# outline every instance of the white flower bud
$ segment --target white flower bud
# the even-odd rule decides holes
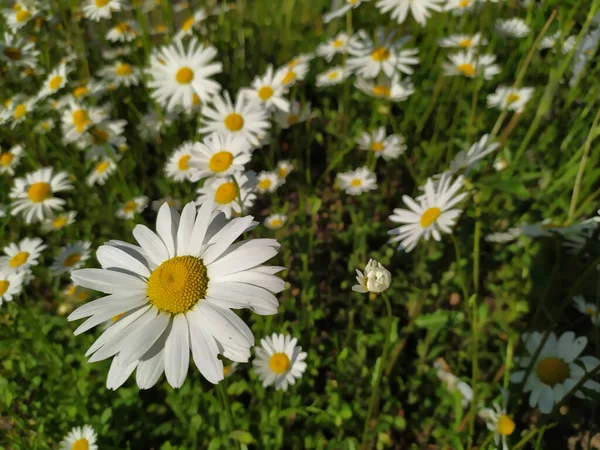
[[[371,258],[366,266],[364,274],[357,269],[357,275],[356,279],[359,284],[352,287],[353,291],[364,293],[368,292],[375,293],[380,293],[388,289],[391,283],[391,273],[380,263],[372,259]]]

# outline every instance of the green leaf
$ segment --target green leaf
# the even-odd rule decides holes
[[[254,438],[253,437],[249,432],[241,430],[234,430],[229,434],[229,438],[237,441],[244,444],[250,444],[254,442]]]

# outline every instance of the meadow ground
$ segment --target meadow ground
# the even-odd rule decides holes
[[[600,38],[600,1],[434,0],[240,0],[236,2],[147,0],[5,0],[0,19],[0,377],[0,449],[135,450],[216,449],[600,449],[600,315],[599,246],[600,72],[597,55]]]

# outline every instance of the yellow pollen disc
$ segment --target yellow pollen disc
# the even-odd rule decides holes
[[[148,280],[147,293],[150,302],[160,311],[175,314],[183,313],[189,310],[199,301],[205,297],[208,284],[207,270],[201,259],[191,256],[182,256],[172,258],[164,262],[152,272]]]
[[[115,27],[115,29],[121,33],[124,33],[132,30],[130,26],[126,23],[124,22],[122,22]]]
[[[185,171],[189,169],[189,161],[191,157],[191,155],[185,155],[181,157],[178,162],[178,169],[182,171]]]
[[[272,184],[270,179],[262,179],[258,184],[258,188],[261,190],[266,190],[270,188],[271,184]]]
[[[182,67],[177,71],[176,76],[176,81],[181,84],[187,84],[191,83],[194,78],[194,72],[188,67]]]
[[[26,76],[28,76],[32,74],[33,72],[34,71],[30,68],[26,68],[23,72]]]
[[[390,58],[390,53],[387,49],[383,47],[379,47],[373,51],[371,55],[372,59],[379,62],[384,61],[385,61]]]
[[[222,151],[217,153],[212,156],[209,162],[209,167],[211,171],[219,173],[227,170],[231,165],[233,161],[233,156],[230,152]]]
[[[423,228],[427,228],[428,227],[437,220],[441,213],[441,209],[436,207],[432,207],[426,210],[425,210],[420,219],[420,223]]]
[[[127,201],[123,209],[125,213],[129,213],[134,211],[136,209],[137,205],[138,204],[134,201]]]
[[[49,87],[51,90],[55,90],[59,88],[62,82],[63,78],[63,77],[59,75],[55,76],[49,81]]]
[[[237,196],[237,188],[234,182],[227,182],[220,185],[217,189],[215,193],[215,201],[221,204],[228,204],[232,202]]]
[[[342,40],[338,39],[333,42],[333,47],[335,48],[339,48],[343,46],[344,44]]]
[[[389,97],[390,95],[390,90],[388,87],[381,85],[378,85],[374,86],[372,91],[374,96],[381,97]]]
[[[519,94],[511,93],[506,98],[507,105],[515,102],[519,100],[520,98]]]
[[[111,1],[109,0],[95,0],[95,5],[100,8],[106,6]]]
[[[37,182],[29,186],[27,193],[30,200],[35,203],[39,203],[51,197],[52,193],[51,188],[49,183],[45,182]]]
[[[165,25],[163,24],[159,24],[155,27],[155,31],[158,33],[162,33],[166,32],[167,29]]]
[[[224,377],[228,376],[231,371],[231,366],[224,366],[223,369],[223,373]]]
[[[282,225],[282,221],[279,219],[273,219],[271,222],[271,226],[274,227],[278,227]]]
[[[112,317],[111,320],[114,323],[115,322],[123,316],[125,315],[125,312],[118,314]]]
[[[81,438],[74,442],[73,446],[72,446],[71,450],[89,450],[89,443],[87,439],[83,438]],[[96,0],[96,2],[100,1],[102,0]]]
[[[231,131],[238,131],[243,128],[244,124],[244,120],[242,116],[236,113],[231,113],[224,119],[224,123],[227,128]]]
[[[461,7],[465,7],[469,6],[470,2],[470,0],[462,0],[459,2],[459,6]]]
[[[49,130],[50,128],[50,124],[47,122],[42,122],[41,124],[41,128],[44,130]]]
[[[9,280],[0,280],[0,297],[6,293],[10,284],[8,281]]]
[[[497,432],[504,436],[508,436],[513,433],[515,428],[515,424],[513,420],[507,415],[503,415],[498,419],[497,428]]]
[[[299,59],[293,59],[286,65],[290,68],[293,68],[300,62]]]
[[[87,112],[84,110],[80,109],[72,112],[72,117],[73,125],[76,127],[77,131],[81,133],[90,122]]]
[[[352,185],[350,186],[356,187],[360,186],[362,183],[360,179],[355,178],[355,179],[352,180],[350,184]]]
[[[285,76],[282,80],[282,84],[286,85],[292,83],[296,78],[296,76],[295,72],[291,71],[288,71]]]
[[[74,253],[65,258],[63,265],[66,267],[71,267],[77,263],[81,260],[81,254],[77,253]]]
[[[286,168],[285,167],[281,167],[278,172],[278,176],[281,178],[283,178],[287,176],[288,172]]]
[[[371,150],[375,152],[379,152],[383,150],[384,149],[384,145],[380,142],[375,142],[371,144]]]
[[[473,76],[475,73],[475,68],[472,64],[468,63],[463,63],[465,64],[460,64],[457,68],[458,71],[462,73],[466,76]]]
[[[570,372],[568,364],[556,357],[546,357],[540,361],[536,369],[536,372],[540,380],[546,385],[553,386],[566,380],[569,376]]]
[[[286,373],[290,365],[290,360],[286,353],[278,352],[280,353],[275,353],[270,357],[269,362],[269,366],[274,373],[281,374]]]
[[[132,74],[132,69],[130,65],[125,63],[120,63],[115,69],[115,73],[120,76],[127,76]]]
[[[13,256],[10,260],[9,263],[9,267],[13,268],[18,267],[22,265],[27,262],[28,259],[30,254],[27,252],[21,251]]]
[[[585,309],[585,314],[586,314],[593,317],[594,316],[596,315],[596,312],[594,308],[589,307]]]
[[[458,46],[462,48],[467,48],[471,46],[472,44],[472,43],[471,39],[464,39],[460,41],[459,40]]]
[[[57,218],[52,222],[53,229],[54,228],[58,229],[63,227],[67,224],[68,220],[66,216],[61,216]]]
[[[109,167],[109,165],[108,161],[103,161],[97,165],[95,171],[98,173],[102,173],[106,171]]]
[[[299,118],[298,115],[294,114],[290,114],[287,119],[287,121],[288,125],[292,125],[298,122]]]
[[[265,101],[272,97],[273,93],[273,89],[269,86],[264,86],[259,89],[258,94],[259,98],[263,101]]]
[[[25,104],[20,104],[18,105],[17,105],[14,111],[14,118],[18,120],[19,119],[23,117],[26,113],[27,112],[27,108]]]
[[[14,47],[7,47],[3,49],[3,54],[11,60],[20,60],[22,56],[20,50]]]
[[[195,106],[199,105],[200,101],[200,99],[199,97],[195,92],[192,97],[192,102],[193,106]]]
[[[333,72],[329,73],[328,78],[329,80],[333,80],[337,78],[338,76],[338,72],[336,71],[331,71]]]
[[[14,158],[13,154],[9,152],[5,152],[5,153],[0,154],[0,165],[4,167],[6,167],[10,166]]]
[[[182,25],[181,29],[186,32],[190,30],[194,24],[195,22],[193,15],[192,17],[188,18]]]
[[[92,135],[92,139],[94,144],[99,145],[103,144],[107,142],[109,137],[108,133],[104,130],[96,127],[91,130],[90,133]]]
[[[80,291],[76,296],[79,301],[84,301],[88,299],[89,295],[90,294],[86,291]]]
[[[89,89],[85,86],[81,86],[79,87],[78,87],[73,90],[73,95],[77,98],[79,98],[89,92]]]
[[[22,7],[18,2],[13,5],[13,9],[14,11],[18,11],[22,9]]]
[[[349,0],[349,3],[353,5],[357,3],[359,1],[357,0]]]
[[[29,19],[31,16],[30,12],[26,10],[22,10],[22,9],[15,13],[15,15],[16,21],[20,23],[25,21]]]

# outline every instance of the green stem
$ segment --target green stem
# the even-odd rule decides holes
[[[217,388],[222,408],[226,412],[227,418],[229,424],[230,432],[235,430],[234,420],[233,415],[228,397],[225,386],[226,381],[224,379],[222,382],[218,383]],[[236,446],[239,450],[240,444],[236,439]]]

